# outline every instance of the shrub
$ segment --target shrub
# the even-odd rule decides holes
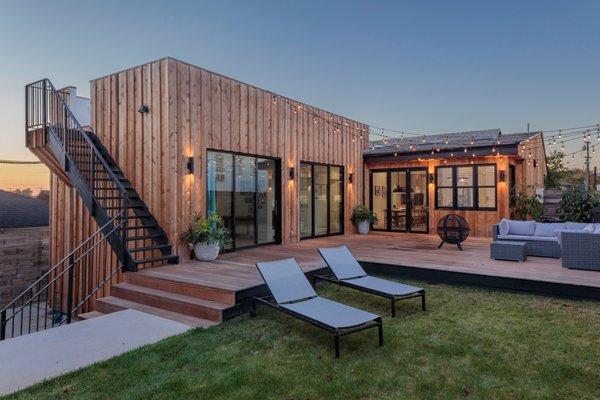
[[[189,227],[181,234],[181,239],[193,245],[201,242],[205,242],[210,245],[213,244],[219,244],[222,248],[231,241],[229,230],[224,225],[223,219],[217,213],[212,213],[205,219],[202,218],[198,212],[194,212],[190,219]]]
[[[557,210],[560,216],[561,220],[565,221],[580,222],[592,222],[592,208],[600,204],[600,197],[597,192],[586,192],[582,186],[578,186],[567,189],[562,193],[561,202]]]
[[[352,221],[355,225],[362,221],[368,221],[371,223],[376,223],[378,220],[377,216],[368,208],[364,204],[360,204],[355,206],[352,213]]]
[[[540,201],[537,196],[533,195],[528,195],[524,193],[520,193],[515,196],[514,203],[514,207],[512,211],[512,218],[520,220],[533,220],[540,221],[542,217],[544,209],[543,205]]]

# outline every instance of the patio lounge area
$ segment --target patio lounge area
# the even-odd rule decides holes
[[[557,295],[600,299],[600,272],[564,269],[559,258],[529,257],[525,263],[490,260],[490,238],[469,238],[463,245],[463,251],[458,251],[456,247],[447,244],[438,250],[439,240],[438,236],[423,234],[373,232],[366,236],[358,235],[336,236],[307,240],[293,244],[264,246],[223,254],[216,260],[212,262],[184,261],[177,265],[171,265],[139,271],[134,275],[156,278],[168,284],[172,282],[196,285],[222,291],[233,302],[239,303],[251,296],[265,291],[263,282],[256,269],[255,263],[293,257],[297,260],[303,271],[309,275],[325,268],[325,264],[317,252],[317,247],[347,245],[355,256],[370,273],[383,274],[394,277],[422,279],[432,282],[442,282],[479,285]]]

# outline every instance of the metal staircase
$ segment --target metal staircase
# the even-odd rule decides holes
[[[96,135],[83,129],[67,105],[64,94],[56,90],[48,78],[26,86],[26,131],[42,130],[46,144],[51,153],[59,163],[99,227],[118,216],[124,220],[120,222],[121,227],[106,238],[126,271],[137,271],[140,267],[169,263],[174,264],[178,263],[178,256],[174,255],[167,235],[118,165]]]
[[[106,283],[116,284],[118,272],[133,272],[143,267],[178,263],[179,257],[173,254],[167,235],[118,165],[96,135],[83,129],[69,108],[65,99],[66,94],[56,90],[48,78],[26,85],[26,134],[28,142],[31,135],[41,138],[43,161],[75,189],[99,228],[5,307],[0,310],[0,340],[70,323],[87,308],[91,308],[97,297],[107,293]],[[117,257],[105,257],[109,248],[113,250]],[[99,259],[104,260],[101,266],[97,264]]]

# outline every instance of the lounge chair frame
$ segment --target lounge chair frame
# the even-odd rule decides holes
[[[391,306],[391,315],[394,319],[396,315],[396,302],[399,301],[419,297],[421,297],[421,307],[424,312],[426,309],[426,303],[425,290],[423,289],[407,295],[392,295],[388,293],[352,284],[352,279],[342,280],[337,279],[333,273],[326,259],[320,251],[320,248],[319,253],[327,265],[330,271],[327,275],[313,275],[313,286],[315,286],[319,280],[337,284],[382,297],[390,300]]]
[[[265,296],[253,296],[250,313],[253,318],[256,314],[256,304],[263,304],[287,314],[312,325],[327,331],[334,335],[334,341],[335,357],[340,358],[340,337],[353,333],[359,332],[368,329],[377,327],[378,331],[379,347],[384,345],[382,317],[378,317],[371,321],[357,326],[340,329],[333,327],[322,322],[308,317],[304,315],[283,307],[276,303],[272,295]],[[315,297],[310,297],[312,298],[300,300],[301,301],[311,299]]]

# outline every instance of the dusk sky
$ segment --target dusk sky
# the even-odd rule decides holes
[[[0,121],[0,159],[35,160],[24,144],[24,84],[47,76],[59,87],[74,84],[82,95],[89,95],[89,79],[165,56],[171,56],[369,124],[410,131],[436,133],[493,128],[500,128],[506,133],[526,130],[527,121],[535,131],[600,123],[600,1],[532,2],[517,1],[489,2],[354,2],[228,1],[206,2],[108,1],[36,2],[3,0],[0,15]]]

